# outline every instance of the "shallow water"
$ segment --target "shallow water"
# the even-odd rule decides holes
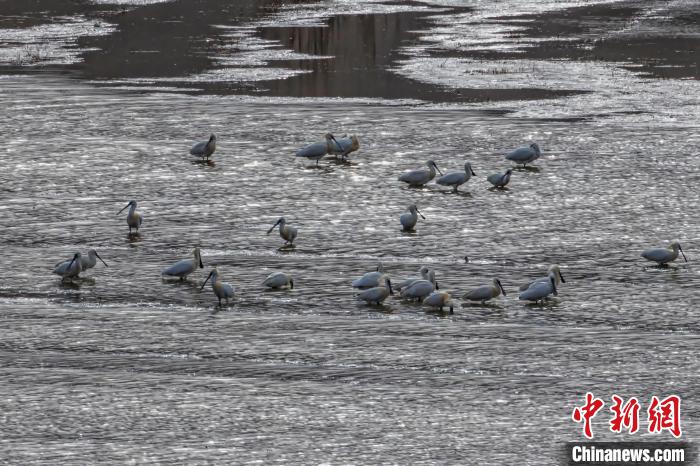
[[[202,95],[101,87],[48,73],[0,76],[1,133],[5,143],[0,165],[0,239],[4,247],[0,300],[3,337],[0,341],[0,409],[3,421],[0,458],[11,464],[188,462],[220,462],[282,464],[559,464],[565,442],[584,438],[569,416],[587,390],[607,400],[612,393],[641,399],[675,393],[683,397],[684,440],[693,441],[699,432],[697,403],[699,272],[695,264],[700,246],[698,231],[697,105],[687,94],[695,83],[679,80],[639,81],[627,97],[630,107],[611,105],[610,98],[626,95],[604,85],[582,98],[521,102],[464,106],[400,101]],[[434,268],[441,288],[451,292],[457,305],[452,316],[393,298],[380,308],[357,303],[349,283],[382,261],[393,280],[415,275],[422,263]],[[361,148],[348,165],[325,159],[316,168],[293,157],[295,150],[329,131],[360,135]],[[403,171],[422,166],[431,157],[443,172],[459,170],[468,159],[477,174],[457,195],[435,185],[412,190],[396,180]],[[515,169],[507,191],[489,191],[485,177],[506,168],[503,153],[534,139],[545,151],[532,170]],[[516,300],[518,285],[543,274],[551,263],[560,263],[565,279],[558,296],[541,307]],[[50,272],[55,263],[94,246],[106,261],[69,285]],[[664,269],[649,267],[638,254],[645,248],[668,243],[679,238],[690,261]],[[185,282],[161,280],[160,270],[187,255],[199,244],[205,265]],[[509,294],[486,305],[461,305],[460,294],[499,276]],[[232,304],[219,309],[210,288],[198,289],[213,265],[237,288]],[[215,132],[219,142],[211,164],[196,163],[188,154],[190,145]],[[294,249],[283,249],[279,234],[264,234],[281,214],[300,231]],[[294,291],[265,292],[261,280],[278,269],[295,276]],[[139,236],[129,236],[122,207],[134,198],[145,220]],[[413,202],[426,217],[411,234],[401,232],[398,217]],[[596,439],[649,439],[649,435],[612,436],[602,414],[593,422]],[[676,96],[672,106],[649,109],[649,95],[658,101]],[[575,113],[548,111],[557,106]]]

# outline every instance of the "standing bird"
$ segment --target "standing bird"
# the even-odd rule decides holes
[[[87,257],[81,254],[80,259],[81,271],[84,271],[94,267],[96,264],[98,258],[107,268],[107,265],[94,249],[90,249],[88,252]],[[61,261],[56,265],[56,269],[62,266],[67,266],[72,260],[68,260],[66,261]]]
[[[519,291],[524,291],[534,284],[538,282],[547,282],[549,279],[549,274],[554,274],[556,283],[555,282],[556,286],[559,286],[559,283],[566,283],[558,265],[554,264],[549,267],[547,277],[541,277],[531,282],[524,284],[520,286]]]
[[[327,133],[325,136],[325,142],[311,144],[297,151],[296,156],[299,157],[304,157],[311,160],[316,160],[317,167],[319,160],[327,154],[332,153],[334,149],[341,150],[342,147],[331,133]]]
[[[503,188],[509,183],[512,171],[509,167],[504,174],[493,174],[487,177],[487,181],[491,183],[494,187],[499,188]]]
[[[180,277],[180,280],[185,280],[187,276],[195,271],[197,267],[203,268],[199,247],[195,247],[192,259],[184,259],[179,261],[170,267],[162,271],[162,275]]]
[[[400,218],[400,222],[402,225],[404,231],[412,231],[417,222],[418,216],[419,214],[425,221],[425,218],[422,213],[419,212],[416,205],[412,204],[413,205],[408,206],[408,212],[401,215]]]
[[[419,270],[421,277],[415,277],[409,278],[400,282],[395,287],[399,292],[404,288],[408,287],[414,282],[418,280],[430,280],[430,269],[424,265]]]
[[[263,285],[270,288],[275,289],[279,289],[288,286],[290,290],[294,288],[293,278],[289,275],[285,273],[281,272],[276,272],[271,274],[264,280]]]
[[[543,303],[545,298],[547,298],[550,294],[557,296],[558,294],[556,286],[556,282],[555,273],[549,273],[547,281],[537,281],[519,295],[519,300],[526,300],[535,302],[540,301]]]
[[[421,279],[415,281],[405,288],[401,290],[401,297],[411,299],[416,299],[420,301],[439,288],[435,279],[435,274],[433,270],[428,272],[429,278],[428,280]]]
[[[82,256],[79,252],[74,254],[72,260],[61,262],[55,266],[54,273],[61,276],[63,280],[69,279],[78,276],[82,270],[81,261]]]
[[[360,300],[366,301],[368,303],[375,303],[379,306],[389,295],[393,295],[393,291],[391,286],[391,282],[389,278],[383,275],[382,281],[383,285],[370,288],[358,294],[356,298]]]
[[[268,236],[272,232],[277,225],[279,225],[279,229],[280,235],[285,241],[285,245],[289,244],[290,246],[293,242],[297,235],[297,229],[293,227],[286,225],[286,221],[284,217],[280,217],[277,221],[267,232]]]
[[[436,308],[442,311],[444,306],[449,306],[450,313],[453,314],[453,303],[450,301],[451,297],[449,293],[445,292],[437,291],[433,291],[429,296],[424,299],[423,304],[432,307]]]
[[[118,215],[127,208],[131,207],[130,208],[127,217],[127,223],[129,227],[129,234],[133,233],[132,232],[132,228],[134,228],[138,231],[143,221],[143,217],[140,213],[136,211],[137,206],[137,202],[135,200],[131,200],[125,207],[120,210],[117,214]]]
[[[506,297],[506,293],[499,279],[494,277],[492,285],[487,285],[481,286],[463,295],[461,298],[472,301],[480,301],[482,305],[488,300],[495,298],[502,294]]]
[[[218,269],[215,267],[210,273],[200,289],[200,291],[203,289],[209,279],[211,278],[212,284],[212,289],[214,293],[217,297],[219,306],[221,306],[221,302],[222,298],[226,300],[226,304],[229,304],[229,299],[233,297],[234,293],[234,288],[231,284],[222,282],[220,278]]]
[[[531,163],[542,155],[539,147],[537,143],[532,143],[528,146],[520,147],[514,150],[505,156],[505,159],[513,161],[519,164],[522,164],[524,168],[527,163]]]
[[[208,159],[214,152],[216,148],[216,136],[213,134],[211,134],[209,140],[200,142],[194,144],[190,150],[191,155],[197,156]]]
[[[679,251],[683,256],[686,263],[688,261],[682,250],[680,243],[675,240],[670,243],[669,248],[656,248],[648,249],[642,252],[641,256],[646,259],[657,263],[662,266],[675,260],[678,257]]]
[[[410,186],[417,187],[423,186],[433,179],[436,175],[436,169],[442,176],[442,173],[439,169],[434,161],[429,160],[425,163],[428,169],[418,169],[407,172],[399,176],[398,180],[408,183]]]
[[[353,281],[351,285],[355,288],[365,289],[367,288],[378,287],[382,281],[385,277],[384,270],[382,263],[380,262],[377,267],[376,271],[369,272],[365,274],[360,278]]]
[[[453,191],[457,193],[459,186],[460,186],[468,181],[471,177],[476,175],[473,171],[469,162],[465,162],[464,168],[464,172],[452,172],[444,175],[437,179],[435,183],[446,186],[453,186]]]
[[[343,137],[335,141],[335,144],[332,144],[331,148],[330,153],[336,156],[340,155],[344,161],[350,153],[359,150],[359,140],[354,134],[349,137]]]

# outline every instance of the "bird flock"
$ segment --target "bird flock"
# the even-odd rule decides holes
[[[393,285],[381,262],[376,269],[351,282],[352,287],[359,290],[355,298],[369,304],[380,305],[396,291],[402,299],[419,302],[428,307],[442,311],[447,307],[450,313],[454,312],[454,303],[449,292],[440,291],[435,271],[424,265],[420,268],[417,276],[404,279]],[[434,160],[428,160],[424,167],[402,173],[397,179],[413,187],[422,187],[434,179],[439,172],[440,176],[436,181],[438,185],[451,187],[454,192],[476,175],[469,161],[464,162],[464,171],[443,174]],[[316,165],[328,154],[346,163],[349,155],[360,148],[359,139],[354,135],[337,138],[330,132],[324,135],[324,141],[311,144],[297,151],[296,156],[315,161]],[[554,264],[549,267],[547,275],[520,285],[518,298],[525,301],[542,303],[551,296],[557,296],[559,285],[566,282],[558,265]],[[76,252],[71,259],[60,261],[54,268],[54,273],[62,277],[63,282],[79,277],[80,273],[96,266],[98,258],[107,268],[106,263],[93,248],[86,255]],[[204,269],[200,248],[195,247],[190,258],[184,259],[162,270],[162,277],[173,277],[184,280],[199,268]],[[499,278],[493,278],[492,283],[478,287],[463,294],[462,300],[483,305],[489,300],[508,295]],[[643,251],[640,256],[663,267],[677,259],[680,253],[684,260],[688,261],[678,241],[672,241],[668,248],[654,248]],[[228,305],[236,290],[233,285],[222,281],[219,269],[214,266],[201,286],[201,291],[209,281],[220,307],[224,299]],[[532,143],[527,146],[520,147],[505,155],[505,159],[525,167],[542,156],[538,143]],[[137,202],[132,200],[116,214],[118,215],[128,208],[126,220],[130,235],[138,233],[143,223],[143,216],[137,209]],[[294,289],[294,281],[291,275],[283,272],[273,272],[262,282],[262,286],[272,289]],[[280,236],[285,242],[283,247],[292,247],[298,233],[297,228],[289,225],[284,217],[280,217],[267,232],[268,236],[277,226]],[[196,143],[190,148],[190,154],[208,162],[216,149],[216,136],[212,133],[208,140]],[[403,231],[413,231],[420,217],[426,219],[414,203],[398,218]],[[485,179],[492,185],[492,189],[506,189],[514,169],[508,167],[504,173],[491,174]]]

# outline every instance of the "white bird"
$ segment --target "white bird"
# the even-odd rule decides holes
[[[558,265],[554,264],[549,267],[547,277],[541,277],[531,282],[524,284],[520,286],[519,291],[524,291],[537,282],[547,282],[549,279],[549,274],[553,273],[555,277],[556,285],[557,287],[560,283],[566,283]]]
[[[411,186],[418,187],[426,184],[436,176],[436,169],[442,176],[442,172],[439,169],[434,161],[430,160],[426,162],[427,169],[418,169],[407,172],[399,176],[398,180],[408,183]]]
[[[82,255],[79,252],[74,254],[72,260],[59,263],[54,269],[54,273],[61,276],[63,280],[75,277],[77,277],[80,273],[82,271],[81,260]]]
[[[537,143],[532,143],[528,146],[520,147],[514,150],[505,156],[505,159],[510,160],[523,165],[524,168],[527,163],[531,163],[542,155],[539,147]]]
[[[380,286],[373,287],[363,291],[357,295],[357,299],[365,301],[368,303],[375,303],[378,305],[382,303],[389,295],[393,295],[393,291],[391,286],[391,282],[389,278],[383,275],[382,282],[383,284]]]
[[[107,268],[109,266],[105,262],[99,255],[95,249],[89,249],[87,257],[81,255],[81,265],[83,270],[86,270],[95,267],[98,258]]]
[[[354,134],[349,137],[343,137],[336,140],[334,145],[332,143],[330,153],[336,156],[340,155],[344,161],[349,154],[359,149],[359,140]]]
[[[285,245],[292,244],[297,235],[297,229],[293,227],[287,225],[284,217],[280,217],[277,221],[267,232],[268,236],[272,232],[277,225],[279,225],[280,236],[286,241]]]
[[[129,233],[131,234],[133,227],[138,231],[143,221],[143,217],[140,213],[136,211],[137,206],[137,202],[135,200],[131,200],[124,208],[119,211],[117,215],[118,215],[127,208],[131,207],[130,208],[127,217],[127,223],[129,227]]]
[[[436,180],[436,183],[441,185],[448,186],[453,186],[453,191],[457,193],[459,186],[460,186],[468,181],[471,177],[476,175],[473,171],[469,162],[465,162],[464,168],[464,172],[454,172],[448,173],[442,176]]]
[[[316,165],[318,165],[318,161],[326,155],[333,152],[334,148],[341,149],[342,147],[331,133],[327,133],[325,136],[325,142],[311,144],[297,151],[296,156],[299,157],[304,157],[311,160],[316,160]]]
[[[399,292],[404,288],[410,285],[414,282],[418,280],[430,280],[430,269],[424,265],[419,269],[420,277],[413,277],[402,281],[394,287],[398,290]]]
[[[80,263],[82,271],[84,271],[94,267],[96,264],[98,258],[107,268],[107,265],[94,249],[89,249],[87,256],[81,254],[80,259]],[[66,261],[62,261],[56,264],[56,268],[63,266],[67,266],[72,260],[68,260]]]
[[[401,297],[405,298],[421,300],[428,296],[431,293],[439,288],[435,278],[435,274],[433,270],[429,270],[429,280],[416,280],[408,286],[401,290]]]
[[[210,273],[200,289],[201,290],[203,289],[209,279],[211,278],[212,284],[212,289],[214,293],[217,297],[219,302],[219,306],[221,306],[221,300],[226,298],[226,303],[229,304],[229,299],[233,297],[234,293],[234,288],[231,284],[222,282],[220,278],[218,269],[214,268]]]
[[[194,144],[190,150],[190,154],[193,155],[208,159],[214,152],[216,148],[216,136],[213,134],[211,134],[209,140],[200,142]]]
[[[551,294],[557,296],[558,294],[556,286],[556,280],[555,273],[549,273],[547,281],[537,281],[519,295],[519,300],[538,301],[543,301]]]
[[[684,259],[687,263],[687,259],[683,252],[680,243],[675,240],[671,242],[668,248],[654,248],[645,250],[641,254],[642,257],[650,261],[654,261],[660,265],[664,265],[675,260],[678,256],[679,252],[683,255]]]
[[[369,272],[365,274],[360,278],[353,281],[351,285],[355,288],[363,289],[381,286],[380,285],[384,277],[385,277],[384,270],[382,263],[380,262],[377,267],[375,271]]]
[[[195,271],[197,267],[203,268],[199,247],[195,247],[193,254],[193,258],[189,259],[184,259],[179,261],[173,265],[162,271],[162,275],[180,277],[181,280],[185,280],[187,276]]]
[[[461,298],[472,301],[480,301],[482,305],[488,300],[495,298],[502,294],[506,297],[506,293],[499,279],[494,277],[492,285],[486,285],[478,287],[463,295]]]
[[[509,167],[504,174],[492,174],[487,177],[487,181],[491,183],[494,187],[501,188],[505,187],[509,183],[512,171]]]
[[[413,230],[416,224],[418,219],[419,214],[425,221],[425,218],[422,213],[419,212],[416,205],[413,204],[408,206],[408,212],[401,215],[400,218],[400,222],[402,225],[404,231],[409,231]]]
[[[431,307],[438,308],[441,312],[444,306],[449,306],[450,313],[453,313],[453,303],[450,301],[451,297],[449,293],[445,292],[438,291],[434,291],[428,296],[424,299],[423,304]]]
[[[285,273],[281,272],[275,272],[271,274],[264,280],[263,285],[270,288],[275,289],[279,289],[287,286],[291,289],[295,288],[293,278],[289,275]]]

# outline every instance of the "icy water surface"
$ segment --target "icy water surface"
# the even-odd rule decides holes
[[[4,248],[0,287],[0,427],[0,461],[12,464],[172,463],[299,464],[562,464],[564,443],[584,438],[569,416],[588,390],[608,401],[613,392],[646,403],[651,396],[681,395],[683,439],[693,443],[698,434],[699,235],[697,80],[656,78],[630,70],[628,64],[579,57],[561,63],[546,55],[479,57],[479,67],[468,67],[474,51],[450,40],[443,23],[410,41],[405,30],[425,5],[409,4],[410,14],[395,16],[397,5],[369,4],[367,18],[331,18],[334,11],[357,13],[355,2],[322,2],[319,6],[279,11],[235,29],[229,24],[216,27],[250,47],[226,54],[226,43],[196,63],[252,63],[270,40],[280,44],[272,51],[295,73],[306,66],[306,75],[250,92],[288,95],[247,96],[211,94],[191,95],[192,87],[174,79],[148,76],[102,79],[75,69],[68,75],[15,69],[0,78],[2,153],[0,160],[0,240]],[[391,297],[380,307],[358,303],[349,282],[381,263],[395,282],[415,274],[423,263],[435,269],[441,289],[452,292],[455,314],[437,312]],[[359,28],[386,20],[397,27],[396,41],[361,60],[339,45],[312,53],[308,47],[325,42],[323,24],[340,34],[343,25]],[[293,156],[297,149],[330,131],[359,135],[361,147],[346,164],[325,158],[317,168]],[[468,159],[477,175],[456,194],[443,187],[407,188],[396,177],[433,159],[443,172],[459,170]],[[560,263],[565,280],[557,297],[540,306],[517,301],[517,287],[525,281],[543,275],[551,263]],[[535,140],[545,151],[533,168],[515,169],[508,190],[491,191],[485,177],[509,167],[502,154]],[[87,248],[96,248],[110,267],[99,264],[71,284],[50,273],[55,263]],[[690,260],[664,269],[650,267],[638,254],[647,247],[664,245],[678,238]],[[160,270],[189,254],[199,244],[205,266],[184,282],[161,279]],[[498,276],[509,294],[486,305],[462,304],[461,294]],[[219,308],[210,287],[199,289],[213,265],[237,288],[232,304]],[[199,163],[188,155],[190,145],[214,132],[219,140],[212,164]],[[596,439],[672,440],[670,435],[611,436],[606,412],[594,420]],[[281,215],[300,231],[294,248],[284,248],[278,233],[264,234]],[[278,269],[294,275],[295,290],[267,292],[260,283]],[[133,198],[145,218],[140,235],[129,236],[122,207]],[[413,234],[402,232],[397,218],[414,202],[425,216]],[[363,67],[398,84],[392,97],[360,75]],[[324,81],[324,70],[358,76],[358,82],[336,89],[342,80]],[[547,91],[566,91],[569,97],[540,99],[530,92],[534,82]],[[495,102],[464,104],[482,88],[498,96]],[[310,25],[306,42],[285,39],[305,20]],[[495,13],[464,2],[442,2],[449,7],[472,8],[474,18]],[[327,53],[356,57],[319,66]],[[466,28],[468,10],[460,10],[454,29]],[[635,12],[635,24],[653,24],[652,15]],[[420,81],[421,96],[404,92],[411,80]],[[465,98],[449,104],[445,96],[460,88]],[[209,87],[213,68],[194,75]],[[437,39],[443,56],[428,56]],[[169,3],[139,2],[156,11]],[[346,91],[351,98],[325,98]]]

